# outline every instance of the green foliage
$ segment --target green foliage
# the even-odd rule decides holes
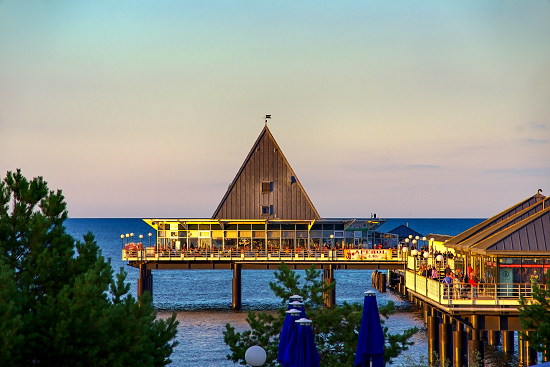
[[[550,269],[546,276],[547,281],[545,289],[535,282],[532,285],[532,301],[521,297],[519,310],[521,322],[524,329],[529,331],[529,333],[522,332],[523,337],[528,340],[536,351],[544,353],[546,360],[550,360]]]
[[[67,234],[63,225],[67,217],[66,205],[61,191],[49,191],[46,182],[40,177],[29,181],[19,172],[8,172],[0,186],[0,304],[0,366],[164,366],[170,362],[169,358],[176,343],[174,339],[178,323],[174,315],[166,320],[157,319],[148,294],[137,300],[129,294],[129,285],[125,283],[126,273],[121,269],[114,279],[111,265],[101,254],[92,234],[87,233],[80,242]]]
[[[276,281],[270,283],[270,287],[277,297],[281,298],[281,308],[274,313],[260,312],[249,312],[247,319],[250,329],[242,332],[236,332],[234,327],[228,324],[224,333],[224,339],[232,353],[226,357],[236,363],[245,365],[244,356],[247,348],[253,345],[263,346],[267,353],[266,367],[278,366],[276,359],[278,350],[279,336],[284,320],[288,302],[291,295],[298,294],[304,297],[308,318],[314,319],[313,328],[315,335],[317,348],[321,358],[321,366],[327,367],[334,366],[352,366],[354,361],[360,323],[362,315],[362,305],[357,303],[351,304],[346,303],[330,308],[323,307],[323,292],[333,288],[335,283],[328,285],[320,279],[320,271],[316,271],[313,266],[305,272],[303,281],[300,275],[288,268],[285,264],[281,264],[279,270],[275,272]],[[402,334],[391,334],[387,327],[383,326],[386,342],[386,351],[385,360],[389,363],[402,352],[414,343],[409,339],[419,330],[415,328],[408,329]],[[382,323],[395,311],[394,304],[391,302],[379,308],[379,312],[383,316]]]

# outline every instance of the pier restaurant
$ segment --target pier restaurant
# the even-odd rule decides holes
[[[226,192],[211,218],[156,218],[144,219],[156,232],[155,244],[146,249],[147,255],[159,253],[170,253],[178,255],[195,252],[214,252],[226,255],[232,253],[298,253],[318,251],[388,247],[397,243],[396,236],[375,231],[385,221],[373,215],[368,218],[321,218],[293,169],[290,165],[266,124]]]
[[[530,297],[533,283],[537,283],[544,287],[547,280],[547,273],[550,267],[550,198],[543,196],[540,191],[535,194],[454,237],[440,236],[428,242],[420,240],[417,247],[402,247],[407,259],[406,288],[448,305],[497,304],[518,305],[519,296]],[[447,267],[453,274],[474,275],[478,283],[475,301],[471,293],[466,297],[447,295],[449,288],[469,288],[468,284],[447,286],[441,282]],[[438,272],[438,278],[433,280],[431,276],[423,276],[423,269],[434,266]]]

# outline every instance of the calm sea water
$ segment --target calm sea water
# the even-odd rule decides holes
[[[242,294],[243,312],[231,312],[231,283],[232,273],[228,270],[164,270],[153,271],[154,283],[154,305],[159,311],[159,317],[167,317],[175,311],[180,322],[177,339],[179,343],[172,356],[172,366],[200,367],[213,366],[236,366],[224,357],[230,352],[223,341],[224,324],[229,323],[239,330],[245,330],[248,326],[245,320],[247,310],[273,310],[279,306],[279,300],[274,297],[269,287],[269,282],[274,280],[273,271],[261,270],[242,270]],[[139,219],[69,219],[66,223],[67,231],[76,238],[80,238],[89,231],[94,234],[104,256],[111,259],[111,263],[116,272],[122,266],[128,273],[127,281],[131,284],[131,292],[136,295],[138,271],[121,260],[121,245],[120,234],[125,233],[144,234],[147,242],[147,233],[152,232],[151,228]],[[416,360],[422,356],[427,355],[427,339],[420,312],[412,308],[409,303],[392,293],[376,294],[379,305],[391,300],[398,306],[398,312],[389,319],[387,324],[391,332],[398,332],[415,325],[423,330],[414,337],[415,344],[407,354]],[[403,219],[389,219],[380,229],[384,231],[389,231],[398,226],[404,224],[423,234],[433,233],[455,235],[480,222],[481,219]],[[362,302],[363,292],[370,289],[371,271],[347,270],[335,272],[337,287],[337,302]],[[397,365],[406,364],[405,357],[397,360]]]

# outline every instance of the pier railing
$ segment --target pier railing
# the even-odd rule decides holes
[[[474,305],[481,306],[518,306],[520,297],[532,298],[532,283],[478,283],[478,287],[473,287],[469,284],[465,283],[458,283],[446,284],[434,279],[428,278],[411,271],[406,271],[405,274],[406,287],[410,290],[429,298],[443,305],[454,307],[470,306]],[[538,284],[541,288],[545,289],[546,284]]]
[[[128,261],[145,261],[149,260],[162,261],[272,261],[296,261],[301,260],[312,261],[403,261],[399,253],[396,249],[348,249],[326,250],[274,250],[270,251],[238,250],[196,250],[156,249],[152,247],[144,248],[129,248],[122,250],[122,259]]]

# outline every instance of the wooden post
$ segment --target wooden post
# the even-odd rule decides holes
[[[428,340],[428,360],[430,365],[433,365],[435,360],[435,355],[434,354],[439,352],[438,333],[438,319],[435,315],[435,311],[433,309],[429,311],[429,315],[427,318]]]
[[[488,333],[488,344],[491,346],[498,346],[500,343],[500,338],[499,331],[491,330],[489,330]]]
[[[463,340],[464,340],[466,334],[461,323],[457,319],[455,331],[453,333],[453,366],[464,366],[464,357],[465,353]]]
[[[521,333],[518,333],[518,365],[522,367],[526,366],[525,361],[525,346],[524,339]]]
[[[336,302],[336,290],[334,286],[331,290],[327,291],[324,295],[324,299],[325,307],[330,308],[334,307],[334,306]],[[324,268],[323,273],[323,278],[324,282],[328,285],[334,283],[334,270],[333,266],[329,264],[327,268]]]
[[[514,352],[514,331],[502,331],[502,344],[503,352],[511,354],[515,353]]]
[[[468,364],[471,366],[476,365],[479,361],[483,367],[484,364],[483,345],[480,337],[479,322],[479,317],[476,315],[472,315],[471,320],[472,327],[471,328],[471,337],[468,341]],[[479,360],[477,359],[479,355]]]
[[[138,297],[144,294],[145,290],[146,291],[150,292],[152,298],[153,294],[153,277],[151,271],[146,267],[146,263],[140,263],[139,266],[139,274],[137,292]]]
[[[452,362],[452,356],[451,331],[451,326],[448,319],[448,315],[442,315],[441,323],[439,325],[439,336],[440,346],[439,351],[440,363],[441,367],[445,367],[446,366],[445,362]]]
[[[383,293],[386,292],[387,279],[387,275],[384,273],[380,273],[379,280],[379,291]]]
[[[233,267],[232,290],[232,310],[240,310],[242,305],[242,301],[241,299],[242,295],[241,282],[242,268],[241,264],[233,263],[232,267]]]
[[[525,349],[525,353],[524,351],[525,356],[525,360],[527,364],[527,366],[531,366],[536,364],[537,362],[537,352],[531,347],[531,343],[526,339],[524,341]],[[529,335],[530,331],[526,331],[527,335]]]

